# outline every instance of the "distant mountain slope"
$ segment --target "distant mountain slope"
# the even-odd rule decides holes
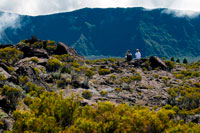
[[[3,39],[1,39],[0,43],[18,43],[21,39],[30,38],[31,35],[34,35],[41,39],[47,40],[48,39],[63,42],[70,46],[72,46],[81,54],[86,56],[89,55],[98,55],[123,56],[127,49],[136,50],[134,49],[139,48],[144,56],[155,55],[161,57],[172,57],[170,56],[181,57],[185,56],[192,57],[200,56],[200,16],[192,19],[188,18],[181,18],[175,17],[171,14],[166,14],[162,12],[166,9],[157,9],[149,11],[145,10],[142,8],[133,8],[99,9],[93,9],[85,8],[77,11],[50,15],[33,17],[27,16],[21,16],[22,27],[16,30],[7,29],[3,35]]]

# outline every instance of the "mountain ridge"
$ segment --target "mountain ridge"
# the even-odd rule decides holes
[[[156,56],[170,58],[171,56],[180,57],[196,57],[200,55],[200,27],[199,25],[200,17],[193,18],[183,17],[174,17],[173,14],[167,14],[162,12],[167,9],[156,9],[148,11],[141,7],[139,8],[110,8],[106,9],[94,8],[95,9],[86,8],[70,12],[41,16],[22,16],[21,20],[23,24],[21,28],[16,30],[14,35],[12,30],[5,30],[5,38],[8,38],[7,41],[0,41],[2,43],[6,43],[10,42],[15,44],[24,39],[34,35],[44,40],[50,40],[61,41],[70,46],[72,46],[81,54],[85,56],[95,55],[116,56],[123,56],[127,49],[133,50],[137,48],[141,49],[143,56],[158,55]],[[83,35],[85,40],[83,42]]]

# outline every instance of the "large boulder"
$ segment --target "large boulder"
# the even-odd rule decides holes
[[[64,54],[68,54],[74,57],[76,57],[80,59],[84,59],[84,57],[80,56],[74,48],[70,47],[69,47],[65,44],[61,42],[60,41],[57,45],[57,50],[56,48],[55,54],[60,55]]]
[[[155,56],[151,56],[149,60],[150,62],[150,66],[154,69],[159,67],[160,68],[164,70],[168,69],[167,68],[167,66],[164,61],[162,61],[159,57]]]
[[[65,44],[61,42],[60,41],[57,45],[57,50],[56,48],[55,54],[60,55],[65,54],[69,54],[69,50],[68,52],[69,48],[69,47]]]

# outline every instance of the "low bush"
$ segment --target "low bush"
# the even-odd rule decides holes
[[[36,48],[43,48],[44,46],[44,45],[42,41],[38,41],[34,43],[31,45],[31,47]]]
[[[66,73],[71,74],[71,71],[68,67],[64,66],[63,66],[61,70],[61,73]]]
[[[62,62],[55,58],[50,58],[48,61],[47,65],[49,70],[52,71],[56,71],[60,69],[63,65]]]
[[[74,96],[73,96],[69,98],[64,98],[59,94],[52,92],[45,92],[41,94],[40,93],[39,97],[33,99],[31,104],[29,105],[30,109],[30,111],[28,111],[16,110],[13,114],[15,121],[13,129],[14,132],[58,132],[66,129],[64,128],[73,124],[73,117],[77,110],[79,106],[78,98]]]
[[[103,90],[104,91],[100,91],[101,96],[107,96],[108,92]]]
[[[37,97],[33,99],[29,100],[30,101],[28,105],[30,107],[30,111],[23,110],[18,110],[14,111],[13,116],[15,120],[13,132],[172,132],[170,131],[182,132],[186,131],[191,132],[199,132],[200,125],[192,123],[187,124],[181,121],[174,120],[177,109],[171,106],[166,106],[155,112],[146,107],[136,106],[132,107],[127,104],[123,104],[115,105],[109,102],[99,102],[93,106],[86,105],[85,107],[80,106],[80,99],[77,97],[63,98],[62,94],[58,94],[53,92],[44,92]]]
[[[172,61],[166,60],[165,63],[167,66],[169,70],[171,70],[175,67],[175,63]]]
[[[2,89],[1,90],[1,94],[2,96],[6,96],[7,97],[9,101],[9,104],[13,110],[14,109],[16,108],[19,97],[22,95],[22,90],[17,88],[11,87],[7,85],[4,85]]]
[[[92,78],[92,76],[96,73],[92,71],[93,70],[87,69],[85,73],[85,76],[89,77],[87,78]]]
[[[111,71],[107,68],[102,68],[98,71],[99,75],[106,75],[111,73]]]
[[[90,99],[92,97],[92,93],[88,90],[86,90],[82,92],[82,97],[86,99]]]
[[[49,52],[54,51],[56,50],[57,46],[55,42],[56,41],[47,41],[46,44],[46,48]]]
[[[0,72],[0,85],[4,85],[7,79],[4,74],[1,74]]]
[[[20,51],[15,48],[7,47],[3,49],[0,49],[0,59],[5,62],[9,64],[12,64],[16,62],[20,59],[23,58],[23,52]]]
[[[187,87],[181,86],[177,88],[170,88],[168,91],[169,95],[171,96],[170,101],[170,102],[172,105],[176,105],[181,109],[185,109],[189,110],[198,108],[200,103],[200,88],[198,87]]]
[[[74,61],[74,57],[73,57],[68,54],[65,54],[61,55],[54,55],[52,56],[63,62],[73,62]]]
[[[31,60],[32,62],[37,63],[39,62],[39,59],[36,57],[32,57]]]
[[[121,88],[115,88],[115,92],[119,93],[123,91]]]

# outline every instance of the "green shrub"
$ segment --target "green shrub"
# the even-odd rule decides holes
[[[47,41],[46,45],[46,49],[49,51],[53,51],[56,50],[57,46],[55,42],[56,41]]]
[[[200,77],[200,72],[198,71],[184,70],[179,71],[181,72],[175,73],[173,74],[178,78],[182,78],[180,79],[187,78]]]
[[[125,76],[121,77],[121,81],[125,83],[130,84],[133,80],[132,81],[133,77],[123,77]]]
[[[61,70],[61,73],[66,73],[71,74],[71,70],[67,67],[63,66]]]
[[[107,61],[110,61],[112,63],[117,62],[117,59],[116,59],[112,57],[107,59],[109,60]]]
[[[92,93],[88,90],[86,90],[82,92],[82,94],[83,98],[88,99],[90,99],[92,97]]]
[[[58,59],[54,58],[50,58],[48,61],[47,65],[50,71],[54,71],[58,70],[63,66],[62,61],[61,63]]]
[[[121,88],[115,88],[115,92],[119,93],[123,91]]]
[[[140,106],[130,106],[127,104],[123,104],[115,105],[109,102],[99,102],[95,105],[91,106],[88,105],[84,106],[80,106],[80,102],[79,98],[73,96],[69,98],[63,98],[62,94],[58,94],[53,92],[44,92],[37,97],[31,100],[29,105],[30,109],[29,111],[16,110],[13,114],[15,121],[13,129],[13,132],[160,132],[185,132],[183,131],[192,132],[199,132],[200,125],[193,123],[185,123],[182,121],[175,121],[176,116],[175,116],[177,109],[168,105],[161,109],[157,111],[151,111],[149,108]]]
[[[142,80],[142,76],[138,73],[136,73],[136,75],[130,78],[133,80],[136,81],[141,81]]]
[[[68,54],[65,54],[61,55],[54,55],[52,56],[63,62],[73,62],[74,61],[74,57],[73,57]]]
[[[86,76],[89,78],[93,78],[91,77],[95,74],[92,70],[88,69],[87,68],[85,75]]]
[[[110,79],[115,80],[117,79],[116,75],[110,75]]]
[[[39,74],[41,73],[41,70],[35,67],[33,67],[34,72],[38,75]]]
[[[60,79],[62,80],[57,80],[56,83],[59,89],[60,88],[64,88],[65,87],[67,83],[66,79]]]
[[[100,91],[101,96],[107,96],[108,92],[103,90],[104,91]]]
[[[106,68],[102,68],[98,71],[99,75],[106,75],[111,73],[112,72],[108,69]]]
[[[11,73],[15,71],[14,67],[8,66],[7,67],[7,68],[10,74]]]
[[[13,117],[15,121],[13,129],[14,132],[56,132],[62,131],[66,128],[65,127],[69,126],[73,124],[73,117],[77,110],[79,106],[79,101],[77,97],[73,96],[69,98],[64,98],[59,94],[52,92],[45,92],[41,94],[40,93],[39,97],[33,99],[31,104],[29,106],[31,111],[27,111],[17,110],[13,113]]]
[[[1,74],[0,72],[0,84],[3,85],[4,85],[7,79],[4,74]]]
[[[12,64],[16,62],[20,59],[23,58],[23,52],[20,51],[15,48],[7,47],[3,49],[0,49],[0,58],[1,60],[6,62],[7,63]]]
[[[42,41],[38,41],[34,43],[31,45],[31,47],[36,48],[43,48],[44,46],[44,45]]]
[[[183,74],[173,74],[177,77],[175,78],[182,79],[186,76]]]
[[[134,73],[136,71],[135,68],[131,68],[131,72]]]
[[[57,72],[53,72],[52,75],[53,78],[56,79],[60,79],[61,77],[61,73]]]
[[[171,96],[170,101],[170,102],[172,105],[176,105],[181,109],[185,109],[189,110],[194,109],[199,107],[200,93],[200,88],[196,87],[187,87],[181,86],[177,88],[170,88],[168,91],[169,95]]]
[[[23,86],[23,88],[26,92],[27,93],[28,93],[32,96],[37,96],[42,93],[44,93],[42,92],[46,89],[42,87],[39,87],[35,84],[29,81]]]
[[[72,67],[79,68],[80,66],[80,65],[75,59],[71,64]]]
[[[29,106],[30,105],[32,104],[33,99],[29,96],[25,98],[24,99],[24,103]]]
[[[29,80],[29,77],[27,76],[20,76],[19,79],[19,83],[22,85],[26,84]]]
[[[165,63],[167,66],[169,70],[171,70],[175,67],[175,63],[172,61],[170,61],[166,60]]]
[[[163,109],[157,112],[151,112],[148,108],[132,107],[131,107],[126,104],[121,104],[117,106],[114,105],[109,102],[104,102],[106,103],[98,103],[94,108],[89,106],[85,106],[77,115],[74,119],[75,120],[74,124],[70,127],[65,130],[68,132],[164,132],[168,127],[168,123],[170,123],[170,116],[173,116],[174,112],[175,111],[169,110],[167,110]]]
[[[22,90],[17,88],[11,87],[7,85],[4,85],[1,91],[1,95],[6,96],[8,98],[10,106],[13,108],[11,109],[16,109],[14,108],[18,105],[17,104],[19,98],[22,94]]]
[[[155,77],[153,78],[159,78],[159,75],[157,74],[152,75]]]
[[[31,60],[32,62],[37,63],[39,62],[39,59],[36,57],[32,57]]]

